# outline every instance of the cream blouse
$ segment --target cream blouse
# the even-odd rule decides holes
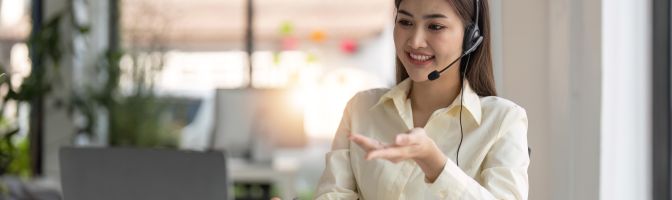
[[[360,134],[387,143],[393,143],[395,135],[410,130],[413,126],[411,103],[408,94],[412,84],[411,79],[407,79],[391,89],[376,89],[360,92],[349,101],[334,139],[331,151],[326,154],[326,166],[317,188],[316,199],[365,199],[369,200],[386,199],[528,199],[528,176],[527,172],[530,161],[528,153],[527,134],[528,121],[525,110],[511,101],[496,96],[480,97],[474,92],[466,81],[462,119],[464,135],[459,157],[459,166],[454,162],[460,137],[459,112],[461,104],[459,95],[451,105],[433,112],[424,129],[448,158],[443,170],[433,183],[425,182],[424,173],[414,161],[410,160],[394,163],[380,159],[368,161],[364,159],[366,152],[347,138],[349,132]]]

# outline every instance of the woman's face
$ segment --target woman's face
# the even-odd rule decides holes
[[[424,81],[428,80],[427,75],[434,70],[439,70],[446,66],[461,55],[464,30],[464,26],[462,22],[455,11],[446,0],[403,0],[397,10],[396,24],[394,28],[394,38],[396,53],[398,57],[404,66],[411,79],[416,82]],[[452,67],[446,73],[459,73],[458,67]],[[459,67],[459,62],[453,65]]]

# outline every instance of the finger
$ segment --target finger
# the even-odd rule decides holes
[[[404,159],[405,157],[402,152],[397,149],[385,149],[383,150],[379,150],[373,151],[367,154],[366,159],[369,160],[378,159],[382,159],[392,161]]]
[[[397,145],[404,146],[408,145],[419,144],[421,139],[420,138],[421,136],[417,134],[398,134],[395,139],[395,144]]]
[[[372,151],[367,154],[366,159],[369,160],[376,159],[397,160],[402,160],[410,158],[410,156],[408,153],[408,147],[394,147],[392,148],[388,148]]]
[[[350,138],[350,140],[354,142],[367,151],[370,151],[383,148],[383,144],[380,142],[376,140],[357,134],[351,134],[349,138]]]

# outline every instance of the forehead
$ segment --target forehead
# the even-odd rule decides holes
[[[412,14],[417,17],[418,16],[429,14],[443,14],[451,18],[457,17],[457,14],[449,2],[447,2],[451,0],[402,0],[399,6],[398,10],[404,10]]]

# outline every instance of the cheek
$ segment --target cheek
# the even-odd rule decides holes
[[[462,38],[457,35],[453,35],[451,36],[440,37],[434,38],[433,42],[432,43],[434,44],[433,48],[438,55],[442,57],[448,57],[452,58],[461,55],[462,51]]]
[[[403,57],[405,53],[404,48],[406,40],[406,35],[403,30],[399,30],[395,29],[393,35],[394,45],[396,54],[399,58]]]
[[[393,32],[393,38],[395,46],[396,49],[399,50],[399,48],[403,46],[404,40],[404,35],[403,31],[397,28],[395,28]]]

